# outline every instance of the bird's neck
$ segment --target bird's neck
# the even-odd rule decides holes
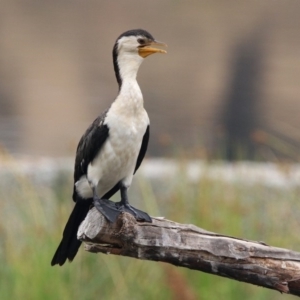
[[[140,66],[143,60],[143,58],[134,53],[123,53],[121,52],[118,57],[117,60],[117,65],[115,69],[116,75],[120,90],[122,89],[122,85],[126,82],[131,82],[136,81],[137,74]]]
[[[143,58],[136,55],[126,53],[128,54],[119,55],[118,60],[118,70],[119,74],[120,82],[118,81],[119,85],[119,94],[117,98],[118,102],[123,102],[123,104],[129,106],[138,108],[143,106],[143,97],[140,88],[136,79],[139,68],[143,60]],[[116,73],[117,79],[118,79],[118,75]]]

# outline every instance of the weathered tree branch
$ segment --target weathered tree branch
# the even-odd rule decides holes
[[[96,253],[100,252],[126,256],[141,259],[166,262],[171,264],[214,274],[280,291],[300,296],[300,253],[285,249],[268,246],[263,243],[239,239],[206,231],[193,225],[181,224],[161,218],[153,218],[153,223],[144,223],[138,222],[129,213],[122,213],[116,223],[109,222],[93,207],[81,225],[78,231],[78,238],[85,242],[85,250]]]

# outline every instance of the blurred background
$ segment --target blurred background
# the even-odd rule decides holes
[[[59,156],[74,155],[78,140],[91,121],[115,99],[118,90],[113,70],[111,52],[116,38],[127,29],[142,28],[151,32],[155,38],[168,44],[168,54],[152,56],[146,59],[140,70],[138,78],[151,120],[151,137],[148,156],[168,156],[181,151],[196,156],[218,157],[222,149],[222,158],[235,159],[239,156],[237,149],[248,159],[272,160],[282,158],[298,160],[299,135],[298,131],[300,120],[298,116],[300,87],[299,81],[300,75],[300,3],[296,0],[278,1],[274,0],[258,1],[158,1],[154,0],[148,3],[133,0],[125,1],[2,1],[0,16],[0,140],[2,145],[14,153],[49,156]]]
[[[0,284],[4,299],[94,299],[102,295],[105,299],[245,299],[291,299],[293,296],[283,296],[272,291],[189,270],[184,270],[162,264],[109,256],[87,254],[82,249],[73,263],[62,268],[50,268],[50,262],[71,209],[72,166],[77,144],[86,127],[116,98],[118,90],[112,64],[112,47],[117,37],[127,29],[144,28],[158,40],[168,44],[168,55],[153,55],[145,60],[137,76],[151,122],[151,137],[146,161],[130,192],[136,204],[154,215],[162,214],[175,221],[195,224],[208,230],[266,242],[277,246],[298,249],[300,240],[293,228],[299,227],[299,203],[300,172],[298,168],[300,139],[299,127],[300,93],[300,0],[236,1],[232,0],[170,1],[104,1],[57,0],[49,1],[25,0],[2,0],[0,14],[0,220],[0,258],[2,267],[0,271]],[[249,173],[257,179],[249,183]],[[175,164],[176,172],[171,173]]]

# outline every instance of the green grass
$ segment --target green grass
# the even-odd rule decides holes
[[[0,299],[65,299],[138,299],[199,299],[203,300],[220,299],[291,299],[295,297],[243,283],[212,275],[164,264],[108,255],[87,253],[81,248],[74,261],[61,267],[50,267],[50,261],[61,238],[63,228],[73,205],[71,198],[72,174],[60,174],[52,185],[35,185],[30,178],[23,176],[16,166],[0,183]],[[135,205],[145,209],[153,215],[162,215],[177,222],[192,223],[208,230],[242,238],[262,241],[275,246],[300,250],[299,223],[299,189],[295,188],[288,189],[268,188],[262,185],[246,186],[231,184],[205,178],[196,183],[191,183],[183,176],[174,180],[164,180],[154,184],[141,177],[135,178],[135,184],[130,192]]]

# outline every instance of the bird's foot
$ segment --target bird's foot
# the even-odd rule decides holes
[[[152,223],[152,219],[151,218],[147,213],[135,208],[129,204],[127,203],[122,203],[122,201],[115,203],[116,208],[117,207],[120,212],[127,212],[134,216],[136,220],[141,221]]]
[[[152,223],[152,219],[151,218],[147,213],[135,208],[126,202],[125,205],[122,201],[118,202],[117,203],[109,200],[103,199],[97,198],[99,197],[94,197],[93,199],[93,203],[97,210],[109,221],[113,223],[115,222],[119,215],[123,212],[127,212],[134,216],[136,220],[146,222]]]
[[[103,199],[97,198],[99,197],[94,197],[93,199],[93,203],[96,208],[106,219],[112,223],[114,223],[118,217],[121,213],[121,211],[117,208],[116,207],[115,202],[109,200]]]

